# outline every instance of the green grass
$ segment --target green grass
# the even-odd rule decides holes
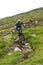
[[[3,63],[1,60],[0,65],[13,65],[19,63],[21,58],[22,58],[22,53],[18,51],[14,52],[16,53],[12,53],[12,55],[8,56],[7,57],[3,59]]]
[[[1,37],[0,40],[0,58],[2,58],[5,54],[6,56],[6,52],[7,54],[10,49],[10,47],[14,44],[11,42],[14,42],[10,39],[8,39]]]
[[[9,63],[12,63],[12,65],[14,64],[14,65],[17,64],[17,65],[40,65],[40,64],[43,65],[43,27],[30,28],[24,31],[24,35],[25,35],[25,37],[30,44],[33,50],[33,56],[31,58],[29,58],[27,60],[25,60],[23,62],[19,62],[19,63],[17,61],[19,61],[17,60],[17,57],[14,52],[14,54],[15,56],[14,56],[16,59],[13,58],[13,55],[9,56],[9,58],[8,57],[7,58],[5,58],[5,60],[3,59],[3,61],[0,62],[2,64],[3,63],[3,65],[9,65]],[[36,34],[36,37],[33,37],[31,36],[32,34]],[[11,61],[10,60],[8,60],[8,62],[7,62],[7,58],[9,59],[11,59]],[[18,59],[19,59],[19,56],[16,51],[16,53],[18,55]],[[12,61],[12,59],[14,60]],[[8,62],[10,62],[8,63]],[[11,56],[12,56],[12,57]],[[21,58],[21,57],[20,57]],[[6,60],[6,61],[5,61]],[[16,61],[17,60],[17,61]],[[4,62],[4,63],[3,62]]]

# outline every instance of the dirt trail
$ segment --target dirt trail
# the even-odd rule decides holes
[[[25,59],[32,56],[32,53],[33,51],[29,43],[21,44],[20,46],[19,41],[19,39],[18,38],[14,41],[17,42],[13,45],[8,53],[8,55],[11,55],[13,52],[17,51],[21,51],[23,54],[23,58],[25,58]],[[26,41],[21,41],[24,42]]]
[[[23,45],[21,43],[19,43],[19,39],[18,38],[16,40],[14,40],[15,44],[12,46],[9,52],[7,53],[7,55],[11,55],[12,53],[16,51],[21,51],[23,53],[23,56],[25,59],[26,57],[31,57],[33,51],[29,43],[28,43],[24,41],[21,42],[25,42],[25,45]],[[11,35],[9,34],[8,35],[4,36],[4,38],[8,39],[8,38],[11,38]],[[26,25],[27,26],[28,23]],[[16,42],[15,41],[16,41]]]

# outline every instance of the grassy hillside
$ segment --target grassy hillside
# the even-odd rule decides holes
[[[13,27],[15,22],[19,19],[20,19],[24,22],[30,21],[28,20],[31,19],[34,21],[36,21],[36,20],[40,22],[42,22],[43,20],[43,8],[38,8],[40,9],[33,10],[29,12],[22,13],[11,17],[7,17],[0,20],[0,29],[8,29]]]
[[[29,12],[22,13],[11,17],[7,17],[2,19],[0,19],[0,65],[9,65],[9,64],[13,65],[17,64],[18,65],[43,65],[43,11],[43,7],[41,8],[40,8],[33,10]],[[7,55],[5,54],[7,54],[14,42],[13,39],[13,37],[16,37],[15,33],[10,32],[14,29],[15,22],[19,19],[20,19],[24,22],[28,22],[31,18],[33,21],[33,22],[38,21],[37,25],[38,23],[42,25],[42,26],[37,26],[33,28],[29,28],[29,27],[25,30],[24,30],[23,34],[24,32],[25,37],[27,40],[27,42],[29,42],[33,49],[33,56],[32,57],[27,59],[27,60],[22,61],[24,62],[17,61],[22,57],[22,53],[20,52],[16,52],[14,53],[10,56]],[[31,36],[34,34],[35,34],[35,36]],[[5,55],[6,55],[6,57],[4,57]],[[19,56],[20,56],[20,57],[19,58]],[[2,60],[1,61],[1,59],[2,59]],[[8,62],[7,63],[7,61],[8,61]]]
[[[17,65],[38,65],[39,64],[40,65],[40,64],[43,65],[43,27],[36,27],[36,28],[32,28],[32,29],[30,28],[25,31],[24,34],[28,42],[29,42],[33,49],[33,56],[31,58],[29,58],[27,60],[25,60],[23,62],[20,62],[17,60],[20,59],[22,56],[21,52],[20,53],[17,53],[17,52],[12,55],[6,57],[0,62],[1,65],[8,65],[11,64],[11,65],[15,65],[16,63]],[[34,37],[34,36],[32,36],[32,34],[35,34],[36,36]],[[20,57],[19,54],[21,55]],[[16,54],[16,55],[15,54]],[[18,61],[18,62],[17,62]],[[19,62],[19,63],[18,62]]]

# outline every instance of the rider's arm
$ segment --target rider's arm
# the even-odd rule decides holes
[[[27,24],[23,23],[22,24],[25,29],[25,25]]]

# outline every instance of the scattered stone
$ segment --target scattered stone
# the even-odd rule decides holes
[[[12,53],[9,52],[7,55],[11,55]]]
[[[16,44],[17,43],[20,42],[18,40],[20,39],[18,38],[14,40]]]
[[[12,38],[11,37],[11,35],[9,34],[3,37],[6,39]]]
[[[17,47],[15,47],[14,51],[22,51]]]
[[[33,51],[31,47],[30,44],[25,42],[25,41],[22,41],[22,43],[19,42],[19,44],[18,44],[19,38],[16,39],[15,41],[16,43],[11,47],[11,50],[9,51],[8,55],[11,55],[13,52],[15,52],[15,51],[19,51],[23,53],[23,57],[25,59],[29,57],[31,57],[32,54],[32,51]],[[23,44],[23,43],[25,43]],[[20,44],[22,44],[20,45]],[[34,35],[33,35],[34,36]],[[22,46],[21,46],[22,45]]]
[[[37,37],[37,35],[35,34],[30,35],[33,37]]]

